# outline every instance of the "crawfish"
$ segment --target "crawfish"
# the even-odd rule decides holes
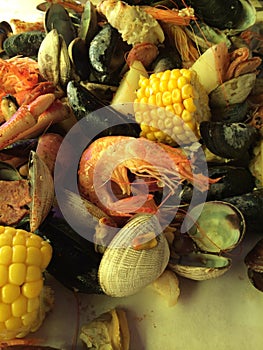
[[[161,191],[164,187],[168,188],[171,195],[175,194],[180,184],[186,180],[195,185],[199,190],[204,191],[208,189],[209,182],[215,182],[218,180],[211,180],[201,173],[194,174],[189,159],[183,150],[149,140],[141,137],[137,138],[125,136],[107,136],[95,140],[83,153],[81,158],[78,172],[80,193],[106,212],[108,215],[117,216],[129,216],[133,213],[140,212],[156,212],[158,208],[154,200],[154,196],[150,192]],[[132,184],[130,178],[132,173],[136,180]]]

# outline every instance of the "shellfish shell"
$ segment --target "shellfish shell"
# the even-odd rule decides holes
[[[38,156],[36,152],[31,151],[30,155],[29,164],[29,179],[31,186],[31,194],[32,200],[30,206],[30,231],[33,232],[38,229],[40,225],[44,220],[50,211],[53,203],[54,197],[54,184],[52,176],[49,169],[43,160]]]
[[[133,217],[116,235],[110,243],[105,252],[100,263],[98,275],[100,285],[105,294],[114,297],[122,297],[131,295],[136,293],[143,288],[156,280],[164,271],[169,261],[170,253],[168,242],[161,232],[162,230],[156,216],[145,214],[141,214]],[[154,232],[158,243],[155,247],[148,249],[137,250],[132,247],[132,240],[139,236],[150,232]]]
[[[196,206],[189,212],[189,218],[185,220],[192,226],[187,230],[190,236],[201,250],[212,253],[219,253],[223,251],[228,251],[234,249],[239,244],[243,237],[245,232],[245,221],[242,213],[234,206],[229,203],[226,203],[222,201],[212,201]],[[191,225],[191,220],[195,224]],[[200,216],[196,219],[197,214]],[[200,207],[202,208],[200,214]]]
[[[228,271],[232,265],[231,260],[225,257],[211,254],[206,254],[198,252],[183,256],[177,263],[169,262],[169,268],[175,272],[179,275],[190,279],[199,281],[206,280],[218,277],[222,275]]]
[[[256,72],[251,72],[253,73],[248,73],[234,78],[229,80],[220,85],[214,90],[210,93],[209,97],[210,105],[214,107],[215,106],[226,107],[229,105],[240,103],[244,102],[252,90],[255,84],[256,78]]]

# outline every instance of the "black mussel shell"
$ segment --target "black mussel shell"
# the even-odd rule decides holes
[[[245,258],[244,261],[248,268],[251,268],[253,271],[263,273],[263,238],[256,243],[256,244],[248,253]]]
[[[50,6],[46,12],[45,17],[45,27],[47,32],[52,31],[50,30],[56,29],[58,33],[62,35],[65,41],[67,46],[68,46],[73,39],[77,36],[75,27],[74,26],[67,10],[61,5],[57,3],[55,3],[50,5]]]
[[[95,81],[102,83],[109,83],[117,85],[121,79],[119,74],[125,62],[124,57],[124,52],[122,55],[122,50],[120,45],[123,41],[118,31],[114,28],[107,22],[102,28],[95,36],[90,43],[89,48],[89,59],[91,68]],[[118,61],[118,64],[115,62]]]
[[[263,188],[258,188],[248,193],[242,194],[242,195],[224,198],[224,201],[232,204],[236,206],[243,214],[250,231],[258,230],[262,231],[263,219]]]
[[[49,240],[53,250],[52,258],[46,270],[55,278],[66,287],[72,291],[90,294],[99,294],[103,293],[98,281],[97,274],[101,258],[100,254],[95,252],[94,243],[84,238],[74,231],[71,227],[63,218],[53,217],[49,216],[36,232],[39,235],[44,238]]]
[[[38,31],[30,31],[28,32],[27,32],[16,34],[10,36],[5,40],[3,44],[3,48],[8,56],[12,57],[15,56],[20,55],[32,57],[36,57],[38,53],[40,45],[44,39],[46,34],[44,32]]]
[[[212,121],[223,122],[227,122],[232,123],[236,122],[236,123],[245,121],[249,110],[249,105],[247,99],[243,102],[221,107],[211,107],[211,119]]]
[[[258,135],[258,131],[252,126],[244,123],[230,123],[218,122],[204,121],[200,123],[200,133],[203,141],[207,148],[213,153],[218,156],[229,159],[238,159],[243,157],[244,153],[246,153],[253,143]]]
[[[208,166],[208,177],[212,179],[219,179],[216,183],[210,184],[207,193],[207,200],[222,200],[227,197],[234,196],[239,196],[245,193],[252,191],[255,186],[255,180],[253,176],[250,171],[246,168],[226,165],[220,165],[216,166]],[[183,187],[181,194],[181,199],[185,202],[189,203],[191,201],[193,194],[193,189],[191,185],[188,185]]]
[[[138,137],[140,132],[140,127],[134,120],[133,115],[125,115],[119,112],[110,106],[107,105],[90,91],[75,81],[71,81],[68,83],[67,90],[68,100],[73,112],[78,120],[85,118],[87,125],[88,138],[92,138],[96,135],[100,136],[119,135]]]
[[[69,45],[68,48],[69,55],[74,68],[76,73],[80,78],[83,82],[89,79],[90,73],[89,58],[88,53],[88,49],[84,40],[79,37],[78,37],[74,39],[73,39]]]
[[[249,268],[247,272],[250,282],[252,283],[255,288],[262,292],[263,292],[263,273],[261,272],[254,271],[253,269]]]
[[[221,0],[190,0],[186,2],[188,2],[194,9],[197,16],[206,23],[211,26],[221,29],[228,29],[235,28],[239,22],[243,15],[243,6],[239,0],[227,0],[229,1]]]

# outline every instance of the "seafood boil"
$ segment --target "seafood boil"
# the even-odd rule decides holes
[[[82,2],[48,0],[43,14],[43,21],[35,24],[14,20],[0,23],[0,318],[0,347],[35,346],[28,343],[28,338],[43,326],[56,307],[56,296],[48,283],[50,276],[75,295],[97,295],[114,299],[131,297],[150,286],[171,307],[180,303],[181,281],[187,280],[199,283],[209,283],[232,270],[235,255],[246,250],[246,240],[262,236],[263,212],[263,84],[263,48],[262,43],[263,21],[258,19],[257,9],[251,1],[241,0],[222,1],[214,0],[206,7],[206,1],[179,0],[171,1],[143,1],[89,0]],[[131,340],[128,312],[120,308],[112,308],[82,325],[76,339],[87,348],[131,349]],[[246,252],[242,261],[249,287],[255,292],[262,293],[262,266],[263,254],[262,239]]]

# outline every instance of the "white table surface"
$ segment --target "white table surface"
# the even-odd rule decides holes
[[[80,304],[78,308],[74,294],[67,290],[51,277],[48,281],[55,289],[55,303],[54,310],[48,316],[40,330],[28,338],[43,339],[45,344],[65,349],[73,349],[74,337],[79,330],[79,326],[112,307],[122,307],[126,310],[131,330],[131,350],[253,350],[263,350],[263,294],[257,290],[249,283],[243,259],[246,254],[260,237],[252,234],[241,245],[241,249],[232,253],[233,263],[232,269],[223,276],[213,280],[197,282],[180,278],[181,295],[176,306],[168,307],[165,301],[150,288],[146,288],[136,295],[126,298],[110,298],[106,296],[82,295],[78,296]],[[30,21],[41,19],[43,14],[36,10],[36,5],[42,1],[30,0],[0,0],[0,20],[8,21],[11,17]],[[79,343],[77,348],[82,349],[83,345]],[[80,317],[77,316],[80,309]]]

